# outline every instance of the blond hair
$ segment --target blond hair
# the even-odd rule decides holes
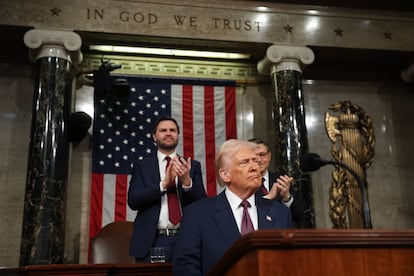
[[[225,186],[226,184],[221,177],[219,173],[220,169],[227,169],[231,164],[232,159],[235,154],[240,150],[246,148],[250,149],[253,151],[257,150],[258,145],[252,142],[242,140],[234,139],[229,139],[222,144],[219,150],[216,155],[215,162],[215,169],[217,180],[220,186]]]

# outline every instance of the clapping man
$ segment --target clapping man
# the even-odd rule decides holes
[[[200,162],[179,156],[176,151],[179,134],[179,126],[175,119],[168,117],[161,117],[155,124],[153,130],[153,139],[157,146],[157,152],[155,156],[148,157],[134,163],[132,175],[128,192],[128,204],[130,208],[137,211],[130,248],[130,255],[135,257],[137,262],[149,262],[151,247],[164,247],[165,259],[169,263],[172,259],[172,254],[177,236],[180,230],[180,222],[183,208],[193,202],[206,196],[203,184]]]
[[[270,151],[269,146],[265,141],[259,138],[253,138],[248,141],[258,144],[256,152],[258,158],[258,162],[262,177],[262,187],[259,191],[263,196],[275,198],[283,203],[285,206],[290,207],[293,220],[296,222],[298,222],[302,220],[304,216],[304,211],[302,205],[296,200],[292,194],[293,190],[292,188],[293,178],[286,175],[282,175],[278,176],[273,172],[269,171],[270,164],[272,155]],[[271,194],[266,196],[270,192]]]

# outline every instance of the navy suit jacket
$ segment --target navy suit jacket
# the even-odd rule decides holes
[[[290,192],[293,196],[294,198],[292,203],[290,207],[292,218],[295,222],[301,222],[304,218],[304,209],[303,205],[298,198],[295,197],[295,195],[292,185],[290,188]],[[274,183],[275,181],[276,183],[277,175],[274,173],[269,171],[269,190],[271,189]],[[275,199],[280,201],[282,200],[280,196],[279,194]]]
[[[224,254],[241,235],[238,228],[229,203],[224,191],[217,196],[208,198],[198,201],[185,209],[180,229],[173,258],[173,263],[174,275],[204,275]],[[256,195],[256,203],[258,215],[258,229],[285,229],[291,227],[291,218],[289,209],[278,201],[263,199]]]
[[[155,157],[149,157],[134,163],[132,171],[132,176],[128,193],[128,204],[131,209],[138,211],[134,222],[134,226],[130,249],[130,255],[140,258],[144,258],[148,255],[156,236],[159,217],[161,206],[161,198],[163,194],[160,190],[160,179],[158,159]],[[195,160],[191,160],[191,167],[190,176],[192,179],[192,188],[187,191],[183,190],[181,183],[178,183],[178,188],[177,192],[182,208],[191,203],[206,196],[203,184],[201,166],[199,162]]]

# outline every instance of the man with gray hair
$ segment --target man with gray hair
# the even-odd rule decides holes
[[[224,254],[238,238],[249,232],[260,229],[285,229],[291,227],[291,219],[290,210],[278,201],[269,199],[256,195],[261,186],[261,174],[256,153],[257,145],[246,141],[232,139],[223,143],[216,156],[216,173],[219,184],[226,187],[224,191],[217,196],[203,199],[192,204],[184,210],[180,234],[177,240],[173,262],[174,275],[204,275]]]

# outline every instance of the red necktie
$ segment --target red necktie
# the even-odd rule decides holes
[[[268,191],[264,185],[265,179],[266,178],[262,178],[262,187],[261,185],[262,192],[265,196],[266,195],[268,194]]]
[[[169,218],[170,222],[175,225],[179,223],[181,219],[181,214],[178,199],[176,188],[175,181],[171,181],[168,186],[167,189],[168,206]],[[167,162],[166,169],[167,169],[170,163],[171,158],[168,155],[166,158]]]
[[[251,206],[249,202],[247,200],[243,200],[240,205],[243,207],[243,213],[241,225],[241,235],[244,235],[252,231],[254,231],[254,229],[250,216],[248,212],[248,208]]]

